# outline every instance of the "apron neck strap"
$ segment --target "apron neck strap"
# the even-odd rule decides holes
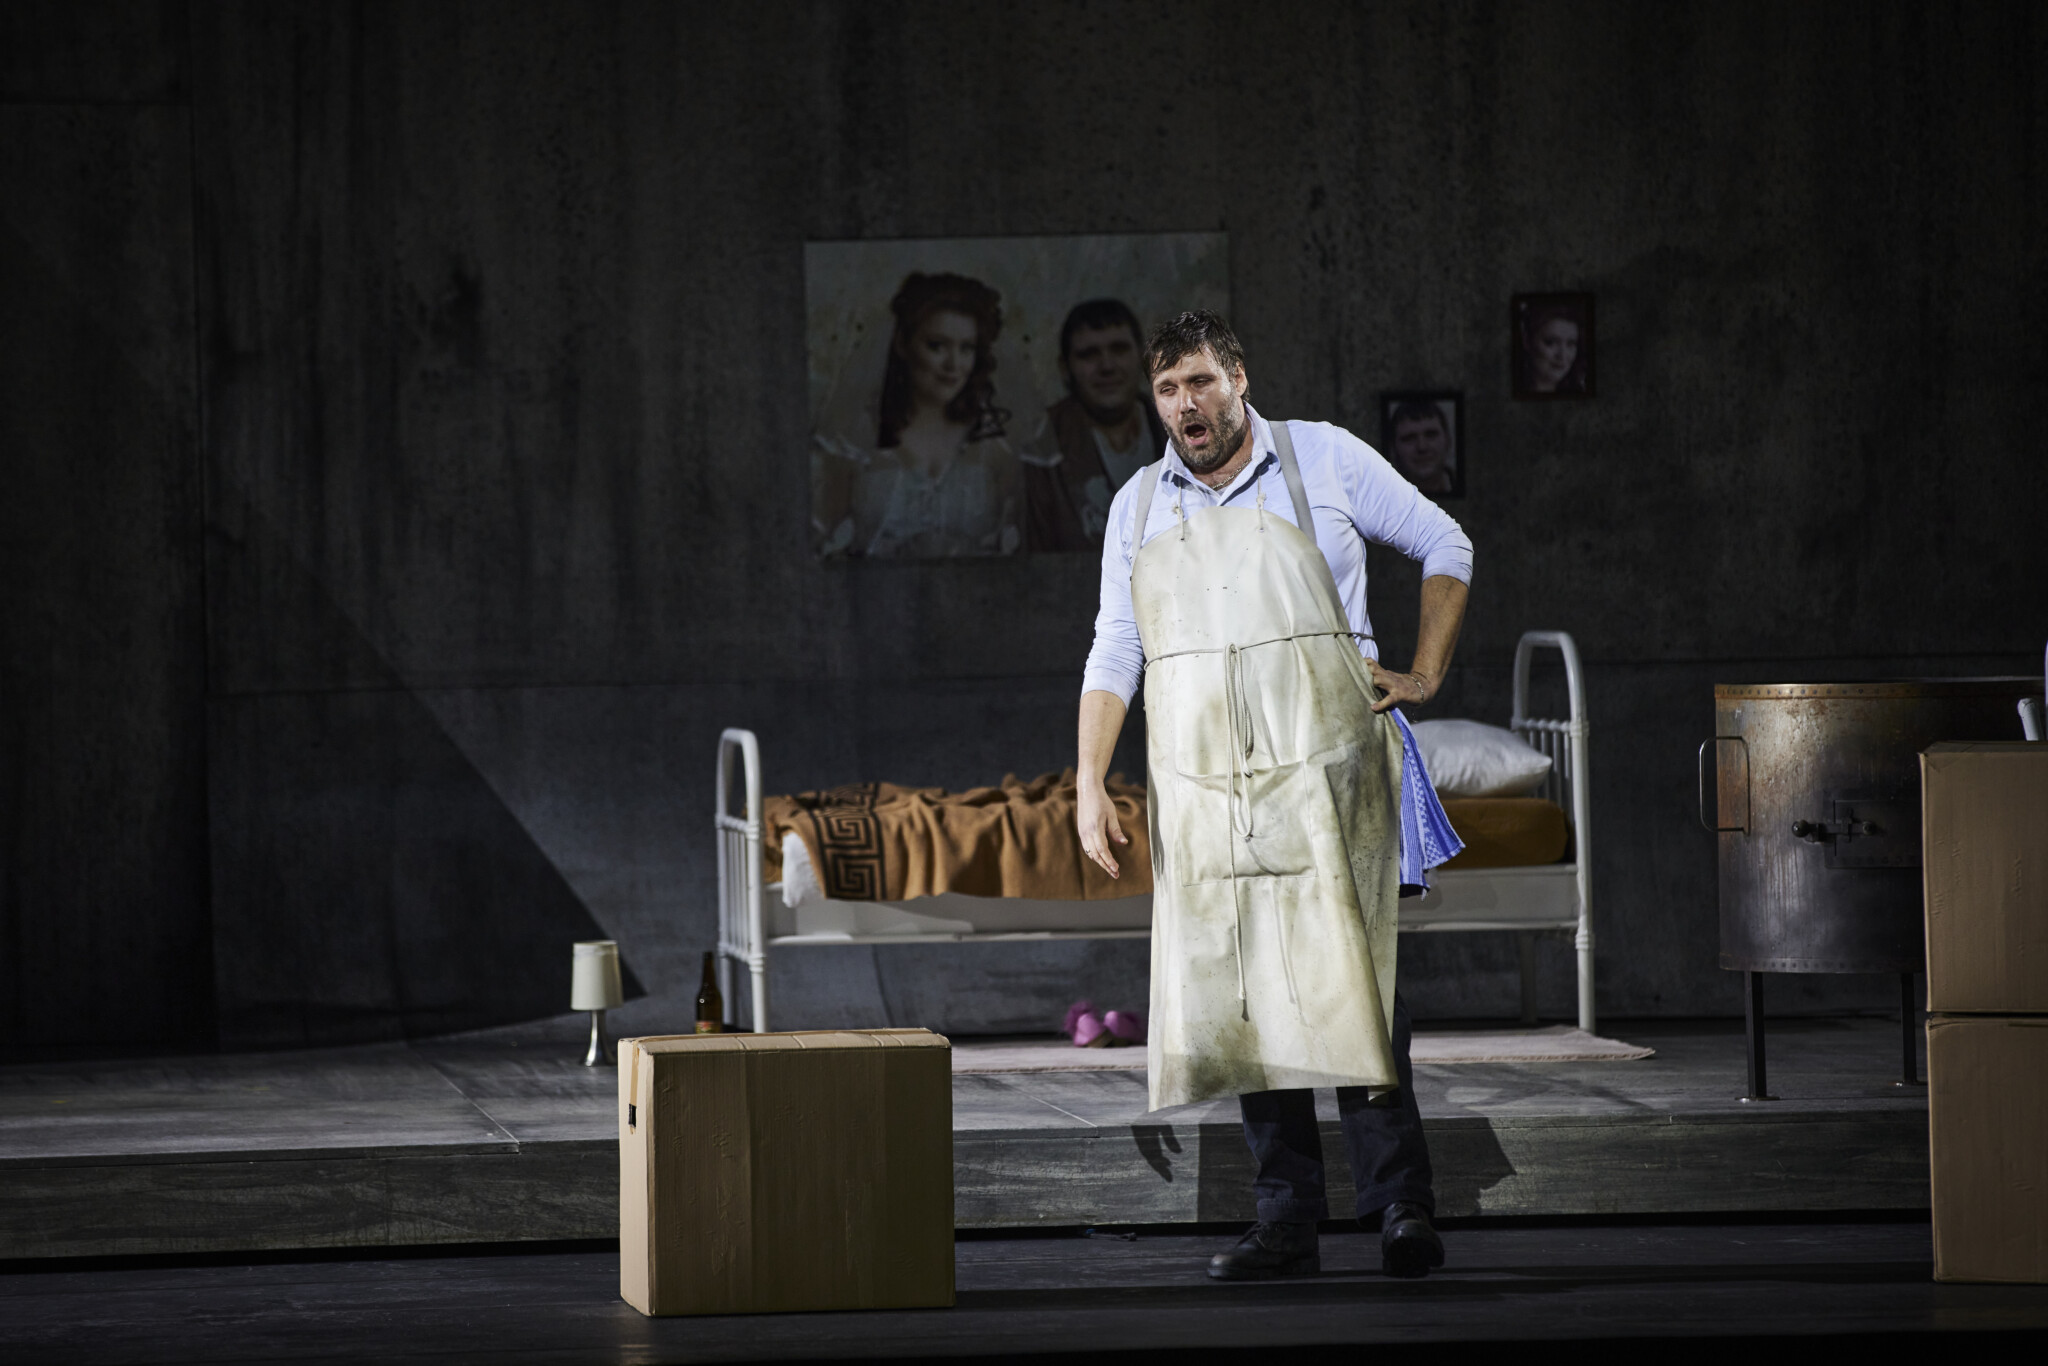
[[[1313,543],[1317,539],[1305,490],[1296,459],[1288,423],[1283,419],[1268,423],[1273,437],[1279,465],[1293,505],[1297,527]]]
[[[1129,558],[1134,572],[1136,555],[1143,542],[1152,502],[1163,470],[1164,458],[1146,466],[1140,475],[1129,542]]]

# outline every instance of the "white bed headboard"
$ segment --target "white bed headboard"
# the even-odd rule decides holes
[[[1586,711],[1582,670],[1574,641],[1568,633],[1557,631],[1529,631],[1520,636],[1515,655],[1510,729],[1552,760],[1552,769],[1537,794],[1562,806],[1576,831],[1585,824],[1580,800],[1585,786]],[[1531,659],[1538,648],[1554,648],[1560,651],[1566,674],[1569,715],[1564,718],[1542,718],[1529,715],[1529,682]]]

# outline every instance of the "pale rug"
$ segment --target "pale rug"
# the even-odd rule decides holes
[[[1414,1033],[1411,1045],[1411,1061],[1426,1064],[1628,1061],[1652,1057],[1656,1050],[1594,1035],[1570,1026],[1558,1025],[1534,1029],[1464,1030]],[[956,1073],[1013,1073],[1110,1070],[1143,1071],[1147,1065],[1143,1047],[1079,1049],[1060,1039],[1041,1040],[957,1041],[952,1050],[952,1070]]]

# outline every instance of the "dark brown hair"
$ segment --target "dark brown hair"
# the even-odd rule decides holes
[[[1590,388],[1590,346],[1589,305],[1578,301],[1551,300],[1527,305],[1518,319],[1523,372],[1515,378],[1518,388],[1529,384],[1538,334],[1549,322],[1562,320],[1571,323],[1576,333],[1576,344],[1573,364],[1556,386],[1556,392],[1563,394],[1585,394]]]
[[[1389,415],[1387,426],[1389,433],[1395,430],[1404,422],[1412,423],[1434,421],[1449,435],[1450,426],[1438,404],[1434,401],[1416,400],[1407,400],[1399,403]]]
[[[1003,413],[993,405],[995,362],[991,349],[1002,327],[1001,298],[995,290],[977,280],[953,273],[911,273],[890,302],[895,321],[879,403],[878,448],[894,447],[909,416],[910,394],[909,366],[904,353],[924,321],[937,311],[955,312],[971,318],[977,327],[975,364],[959,394],[949,402],[945,414],[950,421],[970,423],[969,440],[981,439],[1001,434]]]
[[[1073,306],[1063,323],[1060,340],[1060,356],[1063,361],[1069,359],[1073,336],[1081,329],[1108,330],[1118,327],[1128,328],[1135,346],[1143,348],[1146,343],[1145,335],[1137,317],[1125,303],[1117,299],[1102,298],[1087,301]]]
[[[1206,350],[1222,365],[1227,375],[1243,368],[1243,350],[1228,324],[1221,316],[1206,310],[1190,310],[1172,318],[1154,331],[1148,344],[1146,357],[1149,375],[1154,376],[1192,354]]]

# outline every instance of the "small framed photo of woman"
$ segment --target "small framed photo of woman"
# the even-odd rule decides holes
[[[1526,293],[1512,296],[1512,336],[1513,396],[1518,399],[1584,399],[1595,395],[1594,296],[1590,293]]]
[[[1463,449],[1462,394],[1449,391],[1384,392],[1381,396],[1381,451],[1396,469],[1426,495],[1436,499],[1462,497],[1465,492],[1465,462]]]

